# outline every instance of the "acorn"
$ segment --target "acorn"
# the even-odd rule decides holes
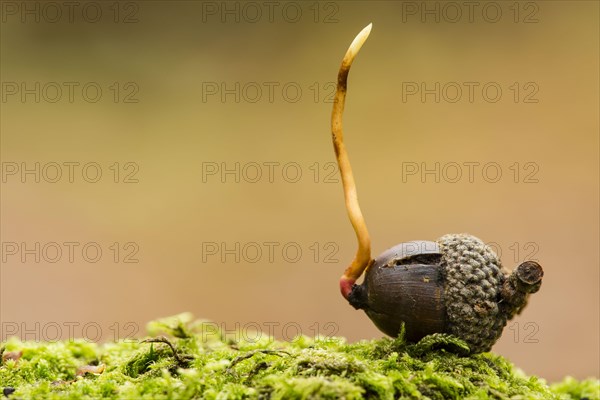
[[[358,248],[355,258],[340,279],[340,289],[343,296],[354,308],[364,310],[367,315],[383,333],[395,337],[404,329],[406,339],[415,342],[427,335],[435,333],[448,333],[464,340],[469,346],[472,353],[488,352],[501,335],[507,322],[522,311],[526,305],[530,294],[537,292],[540,288],[543,275],[542,267],[535,261],[522,262],[511,274],[504,268],[494,251],[481,240],[468,234],[447,234],[435,241],[415,241],[398,244],[372,260],[370,237],[359,205],[353,174],[343,139],[342,117],[347,89],[347,77],[354,58],[370,34],[372,23],[357,35],[344,56],[338,75],[337,86],[332,115],[332,138],[343,186],[347,211],[358,241]],[[355,283],[365,272],[362,284]]]

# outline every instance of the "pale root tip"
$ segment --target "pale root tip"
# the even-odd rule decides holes
[[[372,23],[368,24],[355,38],[349,47],[348,51],[345,57],[345,61],[351,61],[356,55],[362,46],[369,36],[372,28]]]
[[[367,39],[371,32],[373,23],[369,23],[359,34],[358,36],[361,37],[363,42]]]

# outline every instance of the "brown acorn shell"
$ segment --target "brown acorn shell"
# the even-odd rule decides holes
[[[379,256],[368,269],[363,283],[354,287],[350,297],[350,303],[356,308],[363,309],[376,326],[387,335],[394,337],[398,335],[404,321],[406,338],[411,341],[416,341],[429,334],[446,331],[446,313],[444,305],[444,282],[442,274],[441,260],[442,256],[437,242],[415,241],[400,244],[388,250]]]

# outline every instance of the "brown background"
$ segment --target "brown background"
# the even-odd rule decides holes
[[[374,30],[352,69],[345,119],[346,137],[375,254],[399,242],[420,239],[433,240],[448,232],[469,232],[498,247],[508,269],[533,256],[546,270],[543,287],[520,317],[511,323],[493,350],[508,357],[526,372],[555,381],[568,374],[580,378],[599,375],[598,82],[598,3],[556,1],[520,3],[516,22],[513,2],[480,3],[470,23],[465,6],[459,19],[444,3],[428,2],[426,6],[440,9],[439,23],[433,15],[407,15],[407,7],[423,7],[420,2],[381,2],[277,3],[271,22],[265,4],[256,2],[263,16],[240,3],[228,2],[234,14],[220,15],[222,3],[148,1],[120,6],[117,21],[110,3],[96,3],[103,13],[99,22],[91,23],[76,10],[73,21],[50,22],[52,9],[36,23],[32,16],[4,12],[1,33],[1,81],[45,85],[49,82],[96,82],[104,91],[98,103],[86,102],[78,89],[71,104],[66,93],[53,104],[47,91],[36,104],[34,96],[7,95],[1,104],[3,173],[14,163],[41,167],[66,162],[99,163],[103,174],[98,183],[87,183],[77,168],[73,183],[68,182],[66,166],[59,183],[8,174],[2,184],[2,233],[1,302],[2,338],[17,325],[19,336],[44,340],[58,332],[65,339],[71,322],[76,336],[96,337],[94,329],[83,331],[84,324],[99,324],[104,341],[128,333],[126,322],[133,322],[143,335],[145,321],[185,311],[222,324],[228,329],[274,326],[273,333],[280,338],[294,334],[296,325],[306,334],[334,332],[353,341],[382,336],[364,315],[348,306],[338,293],[337,280],[355,252],[355,240],[344,210],[341,185],[326,178],[334,159],[329,133],[330,104],[327,100],[343,54],[355,34],[371,21]],[[7,242],[24,243],[28,248],[53,242],[98,242],[104,253],[96,264],[85,260],[78,249],[71,264],[66,253],[55,263],[7,254]],[[472,103],[466,93],[453,104],[451,91],[436,104],[431,94],[423,102],[415,95],[402,102],[402,82],[479,83]],[[202,254],[207,242],[247,245],[239,261]],[[233,168],[237,161],[246,173],[237,184],[233,175],[201,177],[208,162]],[[401,177],[407,161],[445,172],[436,184],[434,175]],[[203,97],[203,88],[223,82],[231,88],[240,83],[240,102],[232,95]],[[495,103],[482,98],[481,87],[490,81],[502,87],[502,98]],[[299,262],[288,262],[280,252],[284,244],[303,251]],[[136,163],[138,183],[123,183],[126,162]],[[123,263],[128,241],[138,245],[137,263]],[[301,87],[302,93],[297,102],[284,98],[283,85]],[[127,81],[138,86],[137,103],[124,103]],[[501,179],[493,184],[494,170],[482,176],[481,165],[500,165]],[[295,177],[294,165],[282,176],[283,164],[300,165],[302,176],[297,183],[287,182]],[[254,174],[251,163],[263,164],[262,179],[251,184]],[[280,162],[270,183],[264,162]],[[452,184],[453,163],[462,165],[462,179]],[[481,163],[470,183],[466,162]],[[252,243],[260,243],[263,255],[252,262]],[[264,242],[278,242],[271,263]],[[116,81],[122,91],[115,103],[110,87]],[[510,86],[516,81],[522,88],[516,103]],[[116,263],[110,246],[115,241],[122,247]],[[254,103],[253,82],[263,88],[262,96]],[[120,162],[119,184],[109,166]],[[274,97],[271,103],[265,82],[274,82]],[[523,102],[533,86],[537,103]],[[498,7],[503,12],[496,23],[488,21]],[[217,15],[207,13],[206,5],[217,7]],[[298,22],[291,22],[297,9],[302,12]],[[133,23],[122,23],[131,12]],[[320,172],[315,184],[314,163]]]

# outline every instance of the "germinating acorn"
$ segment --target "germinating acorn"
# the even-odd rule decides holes
[[[354,39],[344,57],[338,75],[337,87],[332,114],[332,138],[343,185],[347,211],[358,240],[358,249],[354,259],[340,280],[341,293],[354,308],[363,310],[381,331],[390,336],[397,336],[404,325],[406,338],[414,342],[426,335],[434,333],[450,333],[462,339],[468,343],[472,352],[488,352],[500,336],[505,325],[526,306],[529,295],[539,290],[543,274],[542,266],[532,260],[521,264],[511,273],[504,269],[496,254],[478,238],[467,234],[448,234],[435,241],[416,241],[398,244],[372,260],[370,238],[358,201],[356,188],[351,167],[343,141],[342,117],[347,87],[347,78],[352,62],[369,35],[373,25],[369,24]],[[364,280],[359,286],[356,282],[366,269]]]

